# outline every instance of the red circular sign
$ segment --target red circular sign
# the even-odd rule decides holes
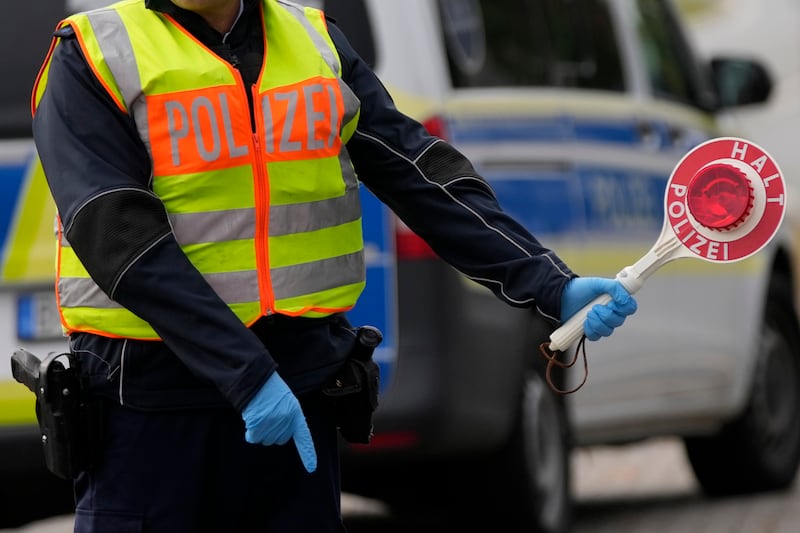
[[[753,187],[745,173],[730,165],[712,163],[704,167],[693,177],[688,186],[687,203],[689,211],[696,221],[706,227],[717,230],[729,230],[739,226],[747,220],[754,200]]]
[[[724,137],[708,141],[694,148],[678,163],[668,183],[665,198],[665,216],[676,237],[691,254],[708,261],[729,262],[743,259],[757,252],[771,240],[782,222],[786,206],[786,192],[784,179],[775,160],[755,143],[739,138]],[[754,191],[754,205],[747,215],[748,219],[735,227],[719,229],[707,227],[697,222],[691,211],[687,193],[691,180],[705,167],[722,163],[737,167],[747,176]]]

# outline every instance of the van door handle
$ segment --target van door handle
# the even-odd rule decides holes
[[[675,126],[669,126],[667,133],[668,140],[670,147],[681,147],[685,144],[687,136],[687,131],[683,128]]]
[[[656,150],[661,146],[661,141],[659,133],[652,123],[648,121],[639,121],[636,126],[636,132],[638,136],[639,143],[644,147],[652,150]]]

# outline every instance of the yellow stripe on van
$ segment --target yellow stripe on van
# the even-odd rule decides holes
[[[635,264],[648,250],[644,248],[632,248],[608,243],[599,247],[579,247],[571,246],[565,243],[561,243],[554,246],[559,257],[576,272],[583,275],[614,276],[626,266]],[[659,270],[662,276],[667,274],[716,275],[723,273],[727,275],[752,275],[767,267],[763,262],[767,259],[759,254],[742,261],[724,263],[706,261],[696,257],[679,258],[662,266]]]
[[[55,273],[55,250],[54,223],[56,210],[38,157],[34,157],[25,176],[20,199],[11,227],[7,252],[0,278],[3,282],[21,283],[26,282],[43,282],[53,280]]]
[[[417,120],[424,120],[432,116],[437,113],[436,103],[432,99],[419,96],[407,91],[398,88],[388,83],[387,88],[397,108]]]
[[[35,412],[35,395],[23,385],[15,381],[0,381],[0,426],[25,425],[37,423]]]

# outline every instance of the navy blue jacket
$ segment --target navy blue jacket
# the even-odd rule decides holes
[[[68,239],[93,279],[110,297],[150,323],[164,342],[115,339],[84,333],[72,334],[70,346],[80,357],[96,391],[137,409],[164,409],[228,404],[240,411],[272,372],[277,369],[297,394],[313,390],[332,375],[352,346],[353,336],[343,316],[317,320],[276,316],[263,318],[250,328],[245,327],[219,298],[183,254],[170,229],[163,207],[150,191],[150,160],[131,117],[119,110],[91,72],[70,29],[59,31],[62,40],[53,55],[47,88],[33,118],[34,139]],[[547,317],[559,317],[562,286],[574,275],[562,261],[501,209],[488,183],[478,175],[467,159],[447,143],[428,134],[420,124],[398,111],[382,84],[333,23],[328,27],[343,63],[343,78],[362,102],[359,124],[347,147],[360,180],[448,263],[488,288],[512,306],[535,307]],[[263,43],[257,0],[245,0],[245,11],[225,40],[194,13],[180,9],[167,0],[147,0],[148,8],[169,13],[207,46],[241,70],[244,80],[254,81],[260,69]]]

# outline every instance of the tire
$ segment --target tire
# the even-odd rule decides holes
[[[796,313],[792,301],[792,286],[787,276],[776,275],[771,282],[762,327],[759,353],[754,370],[752,390],[748,404],[740,416],[725,426],[716,436],[701,438],[685,438],[685,444],[689,461],[704,492],[712,498],[785,489],[794,481],[800,459],[800,338]]]
[[[551,391],[539,374],[530,370],[520,392],[520,400],[513,430],[506,444],[478,465],[484,476],[475,478],[470,485],[475,489],[482,486],[482,490],[471,491],[479,497],[472,503],[483,508],[494,530],[540,533],[564,533],[570,529],[572,513],[569,427],[564,402]]]
[[[407,460],[399,464],[381,464],[379,470],[365,465],[367,472],[343,472],[343,482],[354,492],[383,500],[391,510],[391,514],[402,520],[408,517],[445,516],[452,530],[479,531],[517,531],[527,533],[567,533],[571,528],[573,507],[571,488],[571,429],[564,397],[551,391],[544,378],[545,361],[536,348],[551,333],[551,326],[535,314],[526,328],[520,354],[499,358],[517,370],[508,386],[517,392],[508,396],[508,404],[502,407],[508,415],[509,433],[489,449]],[[564,388],[565,373],[557,371],[553,378],[555,386]]]
[[[444,514],[453,528],[474,531],[518,531],[526,533],[564,533],[569,531],[572,517],[571,480],[569,435],[566,411],[563,400],[550,391],[543,378],[531,369],[521,385],[513,430],[504,444],[492,452],[420,465],[404,465],[402,471],[391,474],[391,487],[402,490],[387,491],[389,484],[377,493],[391,508],[393,514],[399,517]]]
[[[451,516],[466,516],[470,522],[463,527],[473,531],[519,531],[527,533],[563,533],[569,530],[572,514],[569,435],[566,412],[562,399],[556,397],[538,373],[531,369],[522,383],[512,431],[505,443],[492,453],[472,458],[457,470],[460,475],[451,477],[450,494]]]

